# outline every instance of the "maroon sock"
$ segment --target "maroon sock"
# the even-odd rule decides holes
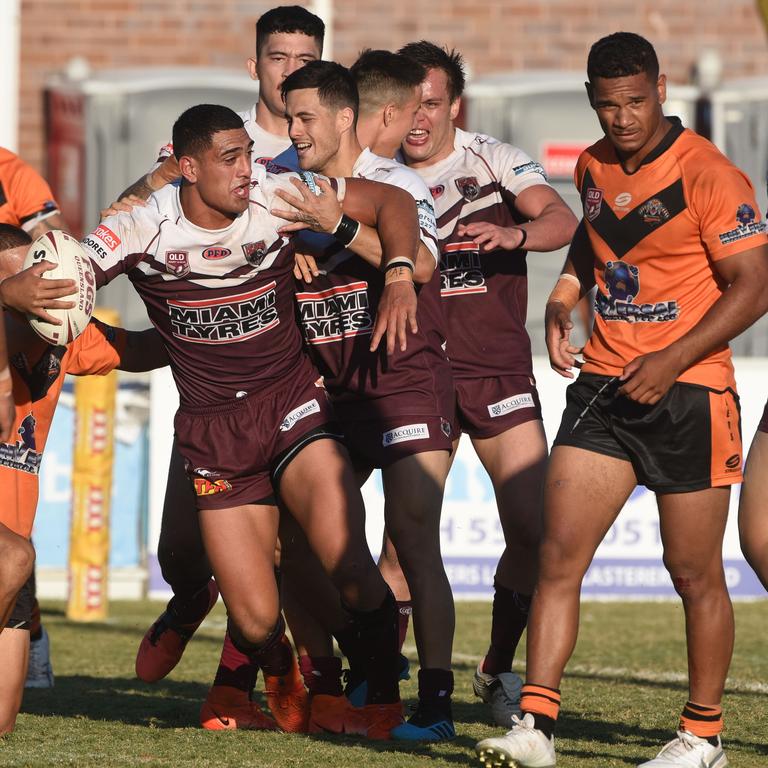
[[[511,671],[512,663],[517,647],[523,632],[526,628],[531,600],[531,596],[520,594],[504,587],[495,580],[492,616],[491,642],[482,668],[483,672],[492,675]]]
[[[406,638],[409,624],[409,621],[412,614],[412,603],[411,599],[406,601],[397,601],[398,621],[398,651],[401,652]]]
[[[309,656],[301,655],[299,659],[299,667],[305,683],[310,695],[321,694],[333,696],[341,696],[343,692],[341,682],[342,660],[336,656],[331,657]]]
[[[214,682],[214,686],[226,686],[233,687],[248,693],[253,690],[258,672],[258,667],[251,663],[250,659],[236,648],[232,642],[228,631],[225,636],[219,665]]]

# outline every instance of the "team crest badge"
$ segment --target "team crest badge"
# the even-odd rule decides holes
[[[444,185],[441,184],[430,188],[430,192],[433,198],[433,199],[437,199],[444,193],[445,189]]]
[[[655,225],[660,223],[669,219],[670,215],[668,210],[658,198],[651,198],[642,205],[638,210],[639,215],[643,217],[645,224]]]
[[[166,251],[165,258],[166,270],[175,276],[179,278],[186,276],[190,271],[188,251]]]
[[[246,260],[248,264],[254,267],[258,267],[262,264],[267,252],[265,241],[264,240],[242,244],[242,249]]]
[[[739,225],[746,226],[752,223],[756,217],[755,210],[748,204],[744,203],[739,206],[737,210],[736,219]]]
[[[620,261],[607,261],[605,271],[605,283],[609,294],[614,300],[632,302],[639,292],[640,285],[639,278],[639,270],[636,266]]]
[[[480,194],[480,186],[476,177],[472,176],[473,177],[463,177],[455,180],[455,183],[460,193],[466,201],[471,202],[477,199]]]
[[[603,191],[597,188],[589,187],[586,192],[584,204],[584,215],[589,221],[593,221],[600,214],[603,197]]]

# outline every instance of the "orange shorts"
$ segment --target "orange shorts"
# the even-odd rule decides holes
[[[30,538],[31,534],[38,500],[39,484],[38,475],[5,466],[0,464],[0,522],[14,532],[26,538]]]

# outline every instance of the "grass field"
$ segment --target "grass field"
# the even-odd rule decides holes
[[[61,603],[44,604],[44,621],[51,636],[56,685],[52,690],[27,690],[15,734],[0,742],[0,766],[257,766],[261,768],[285,768],[295,766],[430,768],[476,765],[473,749],[476,740],[501,732],[488,724],[486,713],[471,691],[471,674],[488,636],[490,605],[485,603],[459,603],[455,649],[456,691],[454,709],[458,737],[452,742],[418,747],[336,738],[248,732],[205,732],[197,726],[198,709],[217,666],[225,612],[219,604],[190,644],[180,665],[168,679],[156,685],[143,684],[133,677],[134,654],[142,633],[163,607],[156,602],[113,603],[108,623],[84,626],[66,622]],[[674,603],[588,603],[583,608],[580,640],[562,687],[564,704],[557,740],[559,766],[633,766],[653,755],[673,734],[678,713],[686,699],[682,609]],[[725,745],[733,768],[768,766],[768,601],[736,605],[737,643],[724,703],[726,722]],[[413,681],[403,685],[403,696],[410,704],[417,690]],[[405,648],[415,659],[413,645]]]

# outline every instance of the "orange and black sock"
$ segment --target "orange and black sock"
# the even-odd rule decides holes
[[[494,594],[492,612],[491,642],[483,662],[482,671],[491,675],[511,671],[513,659],[522,634],[526,627],[531,600],[531,595],[524,595],[503,586],[494,579]]]
[[[534,717],[536,728],[544,733],[549,739],[553,735],[560,708],[561,697],[559,689],[554,689],[550,687],[527,683],[522,687],[520,701],[521,715],[530,714]]]
[[[718,746],[718,738],[723,729],[722,707],[718,705],[703,705],[687,701],[681,715],[679,728],[708,741],[714,746]]]
[[[250,658],[235,647],[227,631],[224,642],[213,686],[226,686],[238,689],[246,694],[250,694],[254,687],[259,668],[251,662]]]

